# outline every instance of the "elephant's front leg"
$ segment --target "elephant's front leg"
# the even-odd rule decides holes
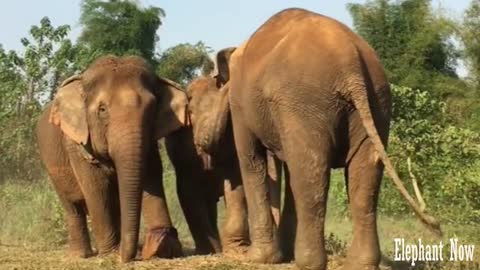
[[[74,203],[69,201],[61,195],[60,196],[65,212],[65,219],[68,232],[69,251],[71,255],[82,258],[86,258],[91,256],[94,254],[92,250],[88,230],[86,219],[86,215],[83,203],[79,202]]]
[[[85,258],[93,255],[86,219],[86,211],[84,201],[80,199],[82,197],[80,189],[72,170],[66,166],[61,170],[51,170],[55,166],[47,167],[50,178],[57,193],[64,209],[65,223],[67,228],[68,234],[69,254],[76,257]],[[67,198],[66,193],[75,194],[78,198],[75,199],[71,198]],[[70,190],[65,190],[66,185],[70,187]]]
[[[112,195],[116,191],[115,184],[102,169],[85,161],[80,157],[70,157],[82,191],[84,195],[88,211],[91,218],[93,231],[98,252],[101,255],[109,253],[117,249],[120,241],[118,216],[119,211],[118,206],[118,197]]]
[[[182,247],[176,230],[173,226],[170,217],[167,204],[165,197],[163,185],[162,164],[157,148],[151,149],[147,174],[144,185],[143,199],[142,206],[142,210],[146,228],[145,238],[142,253],[142,258],[147,259],[156,256],[163,258],[168,258],[179,257],[183,255]]]
[[[225,179],[224,184],[224,194],[226,209],[226,218],[222,232],[222,243],[224,254],[235,256],[240,253],[241,254],[245,253],[250,242],[249,240],[247,207],[244,190],[241,180],[240,173],[237,168],[237,171],[234,176],[229,179]]]
[[[203,170],[196,166],[184,166],[176,167],[177,187],[177,191],[180,203],[195,244],[195,254],[202,255],[207,254],[218,253],[222,251],[216,220],[216,207],[218,194],[215,198],[211,198],[210,193],[204,189],[208,189],[208,181],[216,181],[206,177]]]
[[[277,234],[277,229],[271,213],[271,208],[268,190],[267,177],[266,150],[260,142],[249,129],[245,126],[243,116],[232,107],[232,118],[235,142],[248,206],[249,229],[251,244],[247,254],[249,260],[260,263],[279,263],[282,259],[282,255],[279,246],[279,240]]]

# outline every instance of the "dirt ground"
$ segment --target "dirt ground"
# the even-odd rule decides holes
[[[252,270],[256,269],[263,270],[281,270],[296,269],[293,263],[289,263],[273,265],[252,264],[226,258],[220,255],[200,256],[189,256],[184,258],[171,260],[159,259],[154,259],[146,261],[138,261],[126,264],[120,263],[116,254],[103,257],[94,257],[86,259],[80,259],[68,257],[64,248],[52,249],[38,249],[21,247],[3,246],[0,243],[0,269],[17,270],[61,270],[65,269],[72,270],[103,269],[107,270],[122,269],[149,270],[147,269],[164,270],[176,269],[187,270]],[[393,270],[408,270],[412,269],[427,270],[439,269],[446,270],[480,270],[479,263],[469,264],[418,265],[417,267],[412,267],[405,263],[401,264],[388,265],[388,262],[383,261],[380,270],[392,269]],[[328,270],[340,270],[344,259],[344,256],[334,255],[329,255]]]
[[[185,258],[169,260],[159,259],[154,259],[146,261],[141,261],[125,264],[121,264],[118,260],[118,256],[114,254],[104,257],[95,257],[87,259],[77,259],[68,257],[64,249],[49,250],[31,249],[20,247],[14,247],[0,246],[0,269],[38,270],[49,269],[67,269],[72,270],[89,269],[103,269],[107,270],[114,269],[148,269],[165,270],[170,269],[193,270],[249,270],[258,269],[265,270],[269,269],[276,270],[280,270],[295,269],[294,264],[265,265],[244,263],[239,261],[225,258],[220,255],[202,256],[190,256]],[[342,258],[337,256],[333,257],[329,258],[329,269],[340,269],[340,265]]]

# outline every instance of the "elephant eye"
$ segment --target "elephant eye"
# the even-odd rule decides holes
[[[100,104],[98,108],[98,114],[101,116],[106,116],[108,113],[107,107],[104,103],[100,103]]]

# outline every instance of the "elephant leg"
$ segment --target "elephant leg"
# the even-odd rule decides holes
[[[225,221],[223,225],[222,236],[222,241],[223,249],[225,254],[234,255],[246,253],[247,247],[250,243],[249,238],[248,224],[247,207],[243,185],[242,184],[238,172],[237,177],[229,179],[225,179],[224,184],[224,194],[226,209],[226,214]]]
[[[213,232],[214,230],[214,235],[219,236],[218,223],[218,211],[217,206],[219,199],[218,191],[213,194],[212,195],[209,191],[208,194],[207,204],[208,214],[208,218],[211,225],[212,223]],[[216,243],[220,243],[220,239],[221,238],[216,238]],[[221,244],[219,244],[220,248],[219,253],[221,250]]]
[[[353,222],[353,240],[348,252],[346,264],[344,270],[357,269],[378,269],[378,265],[380,261],[380,253],[376,219],[376,211],[378,196],[383,170],[383,164],[375,159],[375,152],[369,140],[365,140],[358,151],[352,158],[345,171],[348,190],[350,209]]]
[[[234,111],[234,107],[232,107],[232,118],[235,142],[238,157],[248,206],[248,213],[249,229],[251,244],[247,254],[248,259],[254,262],[263,263],[279,263],[282,259],[282,255],[279,246],[279,242],[277,234],[277,229],[271,213],[271,207],[268,192],[267,173],[266,154],[266,150],[259,140],[255,136],[246,126],[241,111]]]
[[[286,134],[284,143],[283,143],[286,153],[286,160],[290,175],[290,185],[292,189],[293,197],[296,211],[297,221],[294,256],[296,265],[301,269],[310,269],[321,270],[326,269],[327,259],[325,247],[324,228],[328,190],[330,177],[330,163],[331,147],[328,134],[318,134],[318,136],[312,136],[312,131],[293,124],[289,128],[295,131],[295,134]],[[299,120],[288,123],[301,123],[306,121]]]
[[[210,198],[209,194],[200,185],[207,185],[207,181],[212,181],[212,179],[206,179],[202,170],[196,170],[192,167],[183,168],[177,170],[177,191],[180,203],[195,244],[195,253],[201,255],[221,252],[222,249],[216,221],[216,199]],[[213,223],[212,218],[213,213],[215,215]]]
[[[71,169],[61,170],[53,170],[54,166],[48,168],[50,178],[57,193],[64,210],[65,223],[67,228],[68,235],[69,251],[70,254],[75,257],[86,258],[93,255],[86,218],[86,207],[84,201],[81,199],[82,195],[80,189],[77,184],[77,181]],[[69,193],[77,195],[77,200],[72,201],[66,197],[66,193],[65,186],[70,186],[72,190],[68,190]]]
[[[65,212],[65,217],[68,234],[69,252],[72,256],[83,258],[89,257],[93,255],[86,219],[85,206],[83,202],[76,202],[74,203],[69,201],[62,196],[60,196],[61,201]]]
[[[285,187],[284,204],[281,217],[279,228],[282,252],[284,255],[284,259],[287,263],[294,259],[294,246],[296,235],[296,229],[297,225],[296,214],[293,197],[292,190],[290,184],[290,175],[287,167],[285,165],[284,170],[285,181],[284,179]]]
[[[269,151],[267,151],[268,179],[270,200],[271,204],[271,210],[275,223],[278,228],[280,221],[281,197],[281,174],[282,162],[275,157],[274,154]]]
[[[110,195],[111,189],[106,184],[105,186],[101,185],[96,186],[94,185],[84,185],[82,189],[84,193],[88,212],[91,218],[93,232],[98,252],[100,255],[107,254],[117,249],[120,242],[120,236],[117,218],[113,216],[114,211],[113,210],[116,204],[110,200],[114,197]]]
[[[162,163],[159,154],[158,150],[155,146],[148,155],[150,155],[146,179],[145,177],[142,206],[142,211],[146,229],[144,242],[142,252],[142,259],[148,259],[154,256],[162,258],[171,258],[183,256],[182,247],[176,230],[172,225],[164,192],[163,183]]]
[[[98,252],[101,255],[109,253],[117,249],[120,241],[120,237],[119,228],[117,223],[118,217],[115,217],[116,209],[114,209],[119,203],[114,201],[117,197],[112,195],[116,190],[116,184],[113,179],[109,178],[103,169],[95,165],[88,163],[76,152],[70,151],[70,159],[72,166],[85,199],[88,213],[91,218],[93,232]]]

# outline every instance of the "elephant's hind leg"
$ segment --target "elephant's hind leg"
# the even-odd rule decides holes
[[[377,232],[376,213],[377,202],[383,167],[380,161],[376,160],[373,147],[369,140],[365,140],[346,168],[346,177],[351,215],[353,220],[353,240],[348,252],[346,264],[344,270],[363,269],[378,269],[378,265],[380,261],[380,253],[378,236]]]
[[[285,129],[283,136],[282,143],[290,176],[290,185],[292,190],[297,220],[294,256],[296,265],[301,269],[323,270],[326,269],[327,257],[325,249],[324,228],[328,190],[330,177],[330,170],[331,142],[328,133],[321,130],[314,130],[304,127],[305,120],[288,121],[288,129]]]
[[[292,191],[290,184],[290,175],[287,166],[284,166],[284,181],[285,185],[284,198],[284,205],[282,211],[279,227],[279,231],[280,235],[282,252],[284,254],[284,258],[286,262],[291,262],[294,258],[294,245],[295,241],[296,233],[297,220],[296,213]]]

